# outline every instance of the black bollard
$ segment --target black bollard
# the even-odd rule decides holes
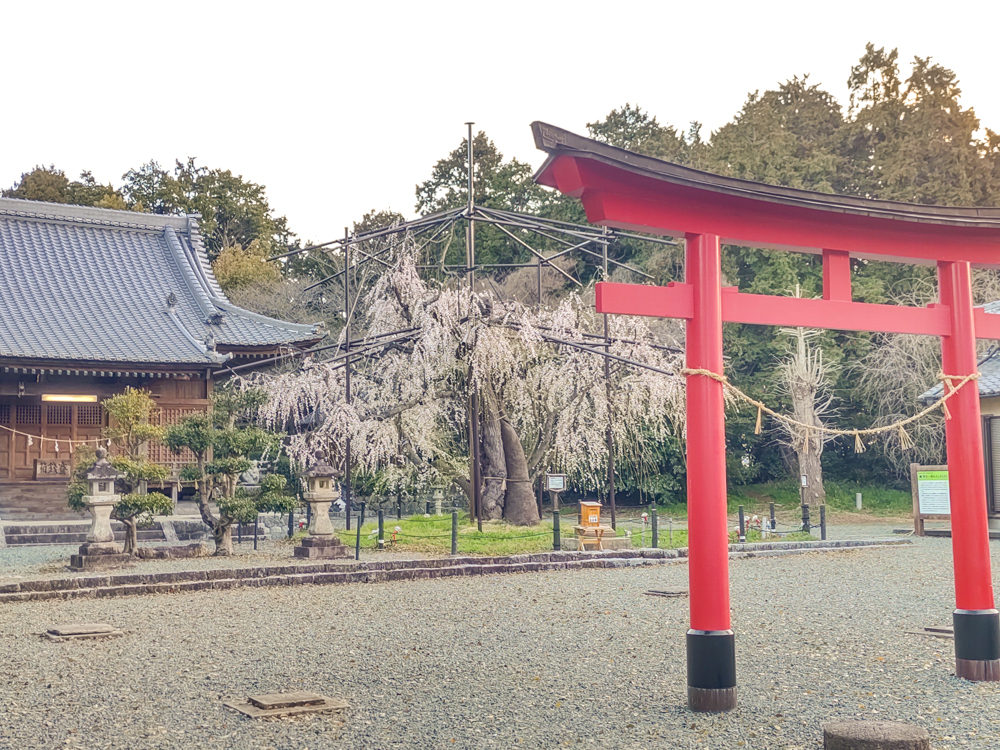
[[[658,513],[655,501],[650,504],[651,535],[651,547],[655,549],[658,548]]]
[[[401,520],[402,516],[402,501],[401,496],[397,495],[397,520]]]
[[[288,538],[291,539],[294,533],[294,510],[290,510],[288,516]]]
[[[553,551],[561,551],[560,515],[557,509],[553,513]]]
[[[253,548],[256,552],[258,548],[258,539],[259,517],[259,512],[256,516],[254,527],[254,536]]]
[[[243,524],[242,520],[238,520],[238,544],[242,545],[242,538]]]
[[[377,544],[379,550],[385,550],[384,531],[384,511],[380,508],[378,511],[378,540]]]
[[[802,504],[802,531],[809,533],[811,529],[810,521],[809,508],[809,504]]]
[[[358,521],[356,531],[356,561],[360,559],[360,553],[361,533],[364,522],[365,510],[366,505],[363,501],[361,504],[361,510]]]
[[[451,555],[457,555],[458,551],[457,549],[458,545],[458,513],[457,509],[453,509],[452,514],[451,543]]]
[[[770,502],[770,530],[776,530],[775,504]]]
[[[739,529],[739,543],[746,543],[746,530],[745,521],[744,506],[740,505],[738,507]]]
[[[820,506],[820,520],[821,536],[821,540],[826,540],[827,536],[826,519],[825,504]]]

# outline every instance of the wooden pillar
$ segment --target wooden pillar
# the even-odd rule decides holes
[[[717,712],[736,708],[735,643],[730,618],[723,383],[705,375],[688,375],[686,411],[690,605],[690,629],[687,634],[688,703],[691,710]],[[721,375],[723,371],[722,344],[721,253],[719,236],[691,235],[686,238],[685,276],[693,294],[693,315],[686,323],[686,364],[689,369],[703,369]]]
[[[972,680],[1000,681],[1000,616],[994,605],[988,526],[979,394],[976,381],[964,385],[946,404],[951,417],[945,421],[950,493],[956,605],[953,615],[955,638],[956,676]],[[945,374],[962,376],[976,372],[977,364],[970,263],[964,261],[938,262],[938,272],[941,302],[950,309],[951,334],[942,338],[942,365]]]

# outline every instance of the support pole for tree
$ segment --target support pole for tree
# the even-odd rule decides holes
[[[736,707],[735,643],[730,617],[723,384],[705,375],[690,375],[687,380],[686,416],[688,465],[690,629],[687,634],[688,705],[692,710],[714,712],[730,710]],[[712,235],[688,235],[686,239],[685,277],[692,290],[692,316],[686,323],[686,364],[688,369],[704,369],[717,374],[723,374],[722,339],[721,261],[720,237]]]
[[[347,405],[351,405],[351,366],[350,353],[351,339],[350,334],[351,322],[350,252],[349,233],[348,228],[344,227],[344,275],[345,309],[345,399]],[[346,514],[346,529],[351,530],[351,439],[347,437],[345,447],[344,498]]]
[[[474,325],[472,312],[475,290],[475,223],[473,216],[475,208],[474,199],[474,167],[473,122],[467,122],[467,151],[468,155],[467,176],[467,204],[468,222],[466,234],[467,246],[467,275],[470,293],[470,325]],[[482,532],[481,469],[481,459],[479,445],[479,424],[480,418],[478,393],[476,388],[472,385],[470,401],[470,455],[472,488],[471,507],[477,521],[478,530]]]
[[[956,676],[975,681],[1000,681],[1000,615],[995,607],[992,581],[984,471],[979,394],[975,384],[969,383],[947,402],[951,418],[945,420],[951,510],[956,606],[953,616],[956,662]],[[942,337],[942,368],[947,375],[963,376],[977,372],[977,363],[970,263],[966,261],[938,262],[938,272],[941,303],[950,309],[951,335]]]
[[[614,439],[612,429],[611,398],[610,357],[604,356],[604,374],[606,386],[606,398],[608,406],[608,424],[606,430],[606,437],[608,456],[608,464],[607,469],[609,498],[612,528],[616,530],[616,509]],[[608,282],[608,230],[605,226],[603,230],[604,238],[602,242],[603,252],[603,270],[604,280]],[[609,329],[609,322],[608,313],[603,314],[604,321],[605,352],[609,352],[610,348]]]

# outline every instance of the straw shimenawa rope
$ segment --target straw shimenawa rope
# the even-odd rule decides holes
[[[805,423],[779,413],[745,393],[730,382],[726,376],[706,369],[696,368],[682,368],[679,373],[684,376],[701,375],[720,382],[724,388],[736,397],[757,407],[758,411],[754,434],[760,434],[762,427],[762,414],[765,413],[782,422],[796,427],[805,432],[805,448],[807,452],[811,432],[823,433],[841,436],[855,436],[855,452],[863,452],[866,446],[860,437],[896,431],[901,445],[904,449],[913,447],[913,441],[903,428],[940,408],[943,412],[946,419],[952,418],[947,406],[947,401],[969,382],[980,379],[980,373],[976,372],[965,376],[951,375],[939,372],[936,378],[943,383],[945,392],[940,400],[911,416],[888,425],[862,429],[841,429]]]

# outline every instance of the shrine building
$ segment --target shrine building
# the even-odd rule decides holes
[[[226,298],[213,275],[199,231],[197,215],[171,216],[0,198],[0,521],[67,516],[65,485],[69,477],[74,445],[98,440],[109,419],[99,403],[129,386],[147,389],[159,405],[162,424],[171,424],[193,411],[206,409],[215,379],[229,366],[314,344],[325,335],[320,325],[302,325],[276,320],[236,307]],[[191,456],[175,455],[160,444],[149,445],[150,459],[175,469],[190,462]]]

